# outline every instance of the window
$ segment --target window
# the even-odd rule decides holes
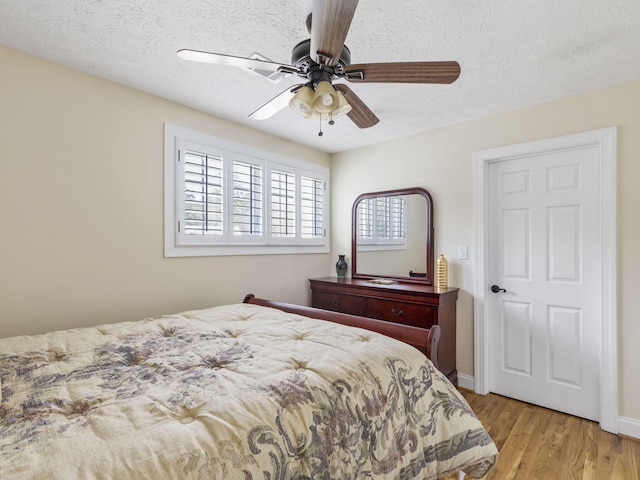
[[[235,255],[243,254],[296,253],[328,253],[327,227],[328,223],[328,168],[252,148],[176,126],[167,124],[165,128],[165,256]]]
[[[359,202],[357,211],[358,219],[358,246],[368,247],[372,250],[387,248],[406,248],[406,198],[402,196],[381,196],[373,198],[365,198]]]

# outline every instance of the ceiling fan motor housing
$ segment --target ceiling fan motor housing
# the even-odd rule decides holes
[[[300,69],[298,75],[309,80],[310,82],[315,84],[321,80],[333,80],[344,76],[344,70],[351,62],[350,51],[348,47],[344,44],[338,63],[334,66],[329,66],[318,64],[311,58],[310,51],[310,46],[311,40],[307,39],[298,43],[292,50],[292,64]]]

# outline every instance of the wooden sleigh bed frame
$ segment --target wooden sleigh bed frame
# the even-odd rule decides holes
[[[433,325],[425,336],[425,329],[403,324],[393,323],[375,319],[337,312],[258,298],[251,294],[247,294],[242,302],[273,308],[287,312],[350,326],[357,327],[382,334],[411,345],[418,349],[428,357],[437,369],[438,367],[438,345],[441,333],[439,325]]]

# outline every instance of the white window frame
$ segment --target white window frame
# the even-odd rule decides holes
[[[275,254],[329,253],[329,168],[251,147],[179,126],[165,123],[164,157],[164,253],[166,257]],[[185,235],[181,233],[184,215],[184,174],[182,165],[179,160],[180,151],[185,149],[223,157],[226,166],[223,177],[226,205],[224,211],[225,233],[219,236],[207,235]],[[231,166],[236,161],[261,165],[263,178],[262,191],[262,236],[234,235],[231,227],[233,220],[232,196],[233,172]],[[272,235],[271,187],[271,172],[274,168],[295,175],[295,237],[277,237]],[[321,201],[322,211],[323,236],[319,238],[301,238],[302,213],[301,209],[302,197],[300,182],[301,177],[309,177],[322,181],[325,186]]]

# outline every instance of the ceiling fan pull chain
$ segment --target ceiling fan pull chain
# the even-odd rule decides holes
[[[323,136],[322,127],[322,115],[319,116],[320,127],[319,131],[318,136]]]

